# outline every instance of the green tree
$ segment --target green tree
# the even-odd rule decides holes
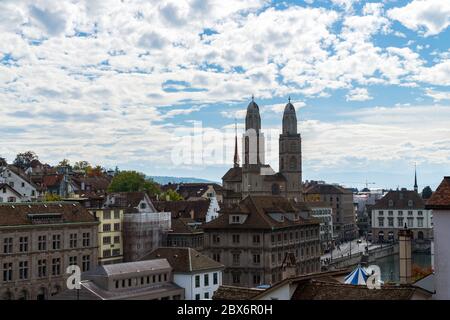
[[[159,185],[150,179],[146,179],[144,174],[134,171],[121,171],[113,178],[108,188],[108,192],[129,192],[144,191],[148,192],[152,195],[160,194],[161,192]]]
[[[431,190],[430,186],[425,187],[422,191],[422,198],[425,199],[429,199],[431,197],[432,193],[432,188]]]
[[[71,168],[70,161],[68,159],[64,159],[60,161],[57,166],[60,167],[67,167]]]
[[[17,154],[15,159],[13,163],[16,166],[24,170],[25,170],[30,167],[30,163],[34,160],[38,160],[38,156],[32,151],[27,151],[22,153]]]
[[[168,191],[162,193],[160,197],[161,200],[172,201],[176,201],[183,200],[183,197],[175,191],[171,189],[166,190]]]
[[[89,162],[85,161],[79,161],[75,162],[75,163],[73,167],[74,170],[79,171],[86,171],[86,169],[90,166]]]
[[[56,201],[60,201],[61,199],[61,197],[59,195],[51,193],[47,193],[44,198],[44,201],[49,202]]]

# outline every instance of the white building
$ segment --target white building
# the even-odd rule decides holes
[[[210,199],[210,204],[208,210],[206,214],[205,221],[207,223],[215,219],[219,216],[219,213],[220,207],[216,197],[214,196],[212,196],[208,199]]]
[[[9,202],[22,202],[22,195],[19,193],[13,188],[8,184],[4,183],[0,183],[0,203]]]
[[[173,269],[174,279],[174,283],[185,289],[185,300],[207,300],[211,299],[214,293],[222,283],[223,271],[225,266],[191,248],[183,248],[166,247],[157,249],[141,260],[158,259],[164,258],[168,260]]]
[[[430,240],[433,236],[433,228],[432,215],[431,211],[426,209],[424,202],[417,192],[404,189],[401,190],[390,191],[372,207],[372,242],[393,241],[398,241],[398,230],[404,228],[405,225],[412,231],[414,240]]]
[[[26,202],[33,201],[37,200],[38,196],[37,188],[31,181],[29,177],[20,169],[12,165],[8,165],[8,166],[0,168],[0,183],[6,183],[17,192],[21,195],[21,202]]]
[[[427,209],[431,209],[433,214],[434,230],[434,284],[435,292],[434,299],[445,300],[450,300],[450,244],[450,189],[450,176],[446,176],[427,203]]]
[[[322,246],[322,250],[327,250],[330,246],[333,239],[333,220],[332,216],[333,210],[332,206],[326,204],[322,202],[308,202],[307,205],[311,210],[311,216],[320,220],[320,241]]]

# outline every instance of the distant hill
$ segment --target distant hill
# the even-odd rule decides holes
[[[214,182],[209,180],[197,178],[187,177],[181,177],[161,176],[147,176],[147,178],[151,178],[152,179],[159,184],[164,185],[170,183],[216,183]]]

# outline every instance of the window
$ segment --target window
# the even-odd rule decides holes
[[[403,216],[403,211],[399,210],[398,213],[399,216]]]
[[[52,238],[52,246],[53,250],[57,250],[61,248],[61,235],[57,234],[58,235],[53,235]]]
[[[103,219],[106,220],[112,219],[111,218],[111,213],[110,211],[106,211],[106,209],[103,213]]]
[[[111,250],[107,249],[105,250],[103,250],[103,258],[106,258],[111,257]]]
[[[205,274],[204,277],[204,286],[209,286],[209,274]]]
[[[378,213],[381,217],[384,213],[383,211],[378,211]]]
[[[253,254],[253,263],[256,264],[260,264],[260,254]]]
[[[200,277],[201,276],[197,275],[195,277],[195,288],[199,288],[200,286]]]
[[[388,207],[393,207],[393,200],[389,200],[388,205],[390,206]]]
[[[379,227],[384,227],[384,218],[380,217],[378,218],[379,222],[378,220],[379,224]]]
[[[21,184],[22,189],[23,188],[25,187],[25,183],[23,181]]]
[[[413,215],[413,211],[408,211],[408,216],[412,216]]]
[[[271,243],[273,244],[275,241],[275,236],[273,235],[271,235]]]
[[[232,237],[232,242],[236,244],[240,242],[240,235],[236,234],[233,234]]]
[[[278,234],[277,237],[278,242],[281,242],[282,240],[282,235],[280,234]]]
[[[110,232],[111,230],[111,224],[103,224],[103,232]]]
[[[261,283],[261,278],[260,274],[254,274],[253,277],[253,284],[258,285]]]
[[[213,260],[218,261],[216,262],[220,262],[221,258],[220,260],[220,253],[213,253]]]
[[[418,211],[418,216],[422,216],[423,215],[423,211]]]
[[[103,244],[111,244],[111,238],[110,236],[107,236],[103,237]]]
[[[388,215],[391,216],[393,216],[393,211],[388,211]]]
[[[408,206],[411,207],[413,206],[413,201],[412,200],[408,200]]]
[[[146,203],[141,203],[140,207],[141,209],[145,209],[146,207]]]
[[[200,300],[200,294],[196,294],[195,296],[195,300]]]
[[[388,226],[390,227],[394,227],[394,221],[393,223],[394,219],[393,217],[389,217],[388,220]]]
[[[90,233],[83,233],[83,238],[82,243],[83,241],[83,247],[89,247],[90,245]]]
[[[420,228],[424,227],[423,226],[423,218],[417,218],[417,226]]]
[[[299,238],[299,234],[297,230],[295,233],[295,239],[298,240]]]
[[[120,243],[120,236],[114,236],[114,244],[116,244]]]
[[[45,235],[40,235],[42,236],[38,236],[38,250],[41,251],[47,250],[47,245],[46,247],[47,241],[47,239]]]
[[[83,255],[82,260],[82,269],[83,273],[85,271],[89,271],[90,267],[90,255]]]
[[[12,263],[3,263],[3,282],[12,281],[12,276],[13,268]]]
[[[220,243],[220,236],[218,235],[213,235],[213,243],[218,244]]]
[[[113,249],[112,252],[112,256],[120,256],[121,252],[120,254],[120,249]]]
[[[72,233],[71,235],[70,233],[70,239],[69,244],[70,248],[76,248],[77,246],[77,235],[76,233]]]
[[[217,285],[218,283],[218,273],[213,273],[213,285]]]
[[[120,219],[120,212],[121,211],[117,210],[115,211],[114,212],[114,218],[116,219]]]
[[[204,298],[207,299],[209,299],[209,292],[205,292],[204,294]]]
[[[70,257],[69,258],[69,265],[77,265],[77,256],[72,256]]]
[[[60,275],[61,269],[61,262],[60,258],[53,258],[52,261],[52,275],[55,276]]]
[[[236,253],[233,253],[232,257],[232,261],[234,265],[239,265],[240,263],[240,254]]]
[[[114,231],[120,231],[120,223],[114,223]]]
[[[28,261],[20,261],[19,264],[19,279],[23,280],[28,279]]]
[[[19,240],[19,251],[22,252],[27,252],[28,250],[28,237],[20,237]]]
[[[38,277],[46,277],[47,272],[46,267],[46,260],[44,259],[40,260],[38,260]]]
[[[253,243],[255,244],[259,244],[260,242],[260,235],[253,235]]]
[[[405,218],[401,217],[396,218],[398,219],[398,227],[401,228],[404,226],[404,219]]]
[[[278,261],[280,264],[282,256],[282,255],[279,251],[278,256]]]
[[[12,253],[13,245],[13,238],[11,237],[7,237],[9,238],[4,238],[3,243],[3,253],[8,254],[8,253]]]
[[[283,235],[284,241],[287,241],[287,233],[284,233]]]
[[[240,221],[240,216],[234,215],[232,217],[232,223],[239,223]]]
[[[238,273],[233,273],[232,276],[232,280],[233,284],[239,284],[240,282],[240,274]]]
[[[407,220],[407,222],[408,228],[412,228],[414,224],[413,221],[414,223],[414,218],[410,217],[412,218],[408,217]]]

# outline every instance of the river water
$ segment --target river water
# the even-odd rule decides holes
[[[388,281],[399,282],[399,257],[397,253],[397,255],[393,255],[377,259],[375,263],[371,263],[379,266],[381,270],[381,281]],[[431,255],[428,253],[412,253],[412,264],[418,266],[422,268],[427,268],[431,266]]]

